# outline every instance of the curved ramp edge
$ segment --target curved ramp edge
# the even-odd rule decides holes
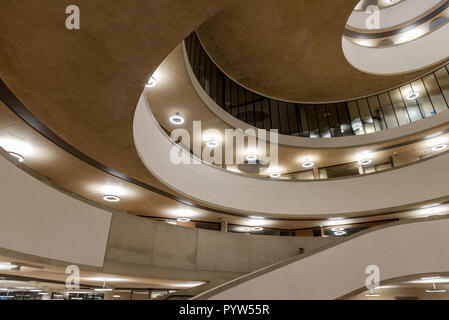
[[[445,254],[449,237],[449,220],[447,216],[443,218],[412,222],[403,222],[361,233],[344,242],[300,259],[292,259],[255,272],[208,291],[195,297],[194,299],[228,300],[253,299],[283,299],[292,300],[337,299],[364,287],[368,276],[365,272],[367,267],[374,265],[379,267],[381,282],[410,275],[433,273],[443,273],[449,271],[449,255]]]

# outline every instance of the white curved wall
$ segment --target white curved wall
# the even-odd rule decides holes
[[[5,249],[46,258],[58,260],[83,265],[99,267],[103,266],[111,219],[111,213],[92,206],[54,189],[21,170],[3,157],[4,151],[0,153],[0,247]]]
[[[357,45],[343,37],[342,44],[344,54],[348,62],[355,68],[366,73],[378,75],[393,75],[406,73],[423,69],[439,63],[443,61],[449,57],[449,41],[445,41],[449,38],[449,24],[446,25],[432,32],[421,38],[397,46],[376,48],[365,47]]]
[[[380,10],[380,29],[390,28],[396,26],[403,24],[425,13],[436,6],[442,4],[445,0],[408,0]],[[354,11],[351,15],[347,23],[350,27],[362,30],[367,30],[365,22],[368,16],[365,11]]]
[[[357,147],[381,143],[404,137],[426,131],[445,124],[449,122],[449,110],[440,113],[436,116],[429,117],[406,125],[382,131],[364,135],[350,136],[341,137],[329,139],[325,138],[321,138],[313,139],[279,134],[278,136],[280,145],[303,148],[318,149]],[[204,90],[196,77],[188,60],[185,45],[183,43],[184,61],[188,75],[195,90],[203,102],[217,117],[225,122],[232,128],[241,128],[242,130],[253,129],[258,129],[234,117],[218,105],[215,102]],[[185,70],[178,70],[179,73]]]
[[[365,287],[365,281],[368,276],[365,272],[367,266],[374,265],[380,267],[380,277],[382,281],[410,275],[432,273],[441,273],[449,271],[449,256],[446,252],[449,241],[449,219],[402,224],[366,233],[330,248],[299,260],[289,263],[285,263],[248,275],[200,295],[196,299],[248,300],[267,299],[273,300],[280,299],[293,299],[297,300],[318,299],[336,299]]]
[[[185,164],[175,165],[170,160],[170,152],[174,145],[161,129],[151,113],[143,94],[137,106],[134,118],[134,137],[136,148],[144,164],[154,175],[171,188],[194,199],[224,208],[238,210],[250,213],[310,215],[322,215],[354,213],[394,207],[432,200],[447,196],[449,192],[449,171],[447,167],[449,153],[409,166],[373,175],[336,180],[294,181],[263,179],[236,174],[205,164]],[[190,157],[190,152],[183,150],[185,156]]]

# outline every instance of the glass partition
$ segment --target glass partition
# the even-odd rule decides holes
[[[329,104],[307,104],[287,102],[262,96],[241,86],[225,75],[213,62],[206,53],[195,32],[186,37],[185,44],[188,57],[194,73],[205,92],[222,108],[235,117],[255,127],[263,129],[278,129],[280,134],[312,138],[331,138],[352,135],[364,135],[408,124],[436,114],[449,109],[449,74],[447,66],[441,67],[437,70],[415,81],[379,94],[351,101]]]

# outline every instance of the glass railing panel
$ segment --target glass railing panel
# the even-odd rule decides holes
[[[414,92],[420,92],[419,96],[416,100],[420,107],[421,111],[421,112],[424,116],[425,117],[429,117],[436,114],[432,101],[431,101],[426,88],[422,79],[418,79],[420,80],[414,81],[411,85],[411,86]]]
[[[375,130],[375,131],[379,131],[386,130],[387,128],[385,121],[385,120],[378,96],[374,96],[367,99],[370,110],[372,117]]]
[[[352,130],[355,135],[361,135],[365,134],[365,132],[364,128],[356,101],[351,101],[347,103],[350,117],[351,121]]]
[[[404,86],[403,86],[399,89],[402,96],[402,100],[404,101],[406,108],[407,113],[409,118],[411,122],[414,122],[423,119],[423,117],[424,113],[422,111],[420,107],[418,98],[408,98],[411,93],[416,92],[414,87],[411,86],[413,85],[408,84]]]
[[[320,137],[320,133],[318,123],[316,112],[316,106],[312,105],[307,105],[307,117],[309,129],[309,132],[310,138],[318,138]]]
[[[448,107],[445,101],[441,90],[438,84],[434,75],[435,74],[430,74],[430,75],[423,77],[423,81],[429,95],[432,103],[437,114],[448,109]]]
[[[435,77],[436,76],[440,89],[442,90],[446,105],[448,105],[449,99],[449,72],[446,66],[434,72]]]
[[[362,120],[365,130],[366,134],[367,134],[375,132],[375,128],[373,118],[370,111],[367,99],[359,99],[361,100],[357,100],[357,103]]]
[[[449,73],[446,65],[437,70],[421,78],[397,88],[375,95],[355,100],[333,104],[318,104],[310,105],[286,102],[261,96],[241,86],[226,76],[213,62],[208,56],[197,37],[196,33],[192,33],[185,42],[187,54],[193,71],[204,90],[216,103],[233,116],[253,126],[263,129],[278,129],[281,134],[313,138],[327,138],[354,135],[368,134],[393,128],[423,119],[449,109]]]
[[[390,98],[392,102],[392,104],[400,126],[405,125],[411,122],[407,111],[405,107],[405,103],[404,98],[401,93],[399,89],[394,89],[389,92]]]

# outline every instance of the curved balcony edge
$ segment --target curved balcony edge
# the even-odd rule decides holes
[[[426,1],[418,0],[407,0],[385,8],[381,8],[380,11],[382,19],[380,19],[380,29],[388,29],[408,22],[441,5],[446,0],[430,0]],[[348,26],[355,29],[372,31],[374,30],[367,29],[365,25],[367,17],[368,16],[365,11],[354,11],[348,21]]]
[[[257,213],[299,216],[325,216],[337,214],[355,214],[398,207],[447,197],[449,188],[449,171],[446,170],[449,153],[408,166],[374,175],[328,181],[324,180],[301,181],[264,179],[231,173],[208,164],[193,156],[185,149],[175,145],[159,125],[152,114],[143,93],[136,108],[134,119],[134,139],[136,148],[143,163],[151,173],[170,188],[192,199],[216,207],[257,215]],[[188,164],[176,164],[172,162],[170,156],[173,150],[180,153],[182,159],[190,159]],[[377,200],[382,198],[382,204]]]
[[[343,37],[342,42],[343,53],[347,61],[356,69],[369,74],[378,75],[398,75],[421,70],[439,64],[446,60],[449,54],[449,42],[440,40],[449,38],[449,25],[446,24],[440,28],[430,33],[425,36],[406,43],[391,47],[377,48],[363,47],[354,43]]]
[[[449,109],[439,113],[435,116],[429,117],[406,125],[400,126],[383,131],[362,135],[347,136],[335,138],[313,138],[315,139],[294,136],[281,134],[278,135],[280,145],[310,149],[332,149],[354,147],[359,147],[382,143],[402,138],[421,133],[449,124]],[[183,51],[186,69],[189,78],[193,87],[200,98],[207,107],[220,119],[233,128],[240,128],[244,130],[251,129],[258,131],[256,127],[250,125],[243,121],[238,119],[226,111],[215,102],[205,91],[199,82],[193,71],[186,51],[185,42],[182,43]]]

